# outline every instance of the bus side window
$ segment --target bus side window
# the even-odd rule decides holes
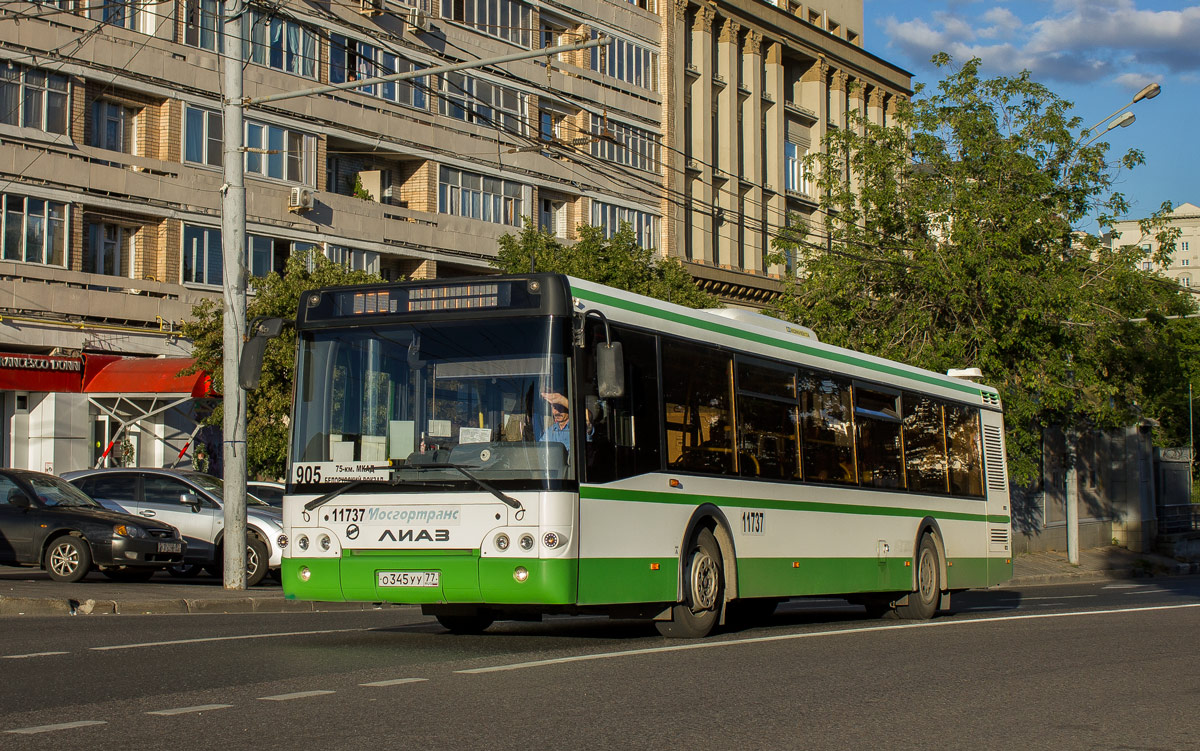
[[[598,399],[594,353],[596,344],[604,340],[603,326],[592,318],[587,325],[587,345],[581,356],[582,397],[579,401],[582,408],[589,408],[593,425],[593,435],[586,445],[586,482],[601,483],[655,471],[661,469],[658,386],[658,358],[656,337],[618,325],[610,326],[613,339],[622,343],[625,374],[625,396],[618,398]]]
[[[950,492],[955,495],[975,497],[983,497],[981,433],[979,410],[961,405],[948,405],[945,410],[949,465]]]

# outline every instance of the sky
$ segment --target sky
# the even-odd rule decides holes
[[[977,57],[983,61],[983,76],[1012,75],[1028,69],[1034,79],[1073,104],[1085,128],[1130,102],[1134,94],[1151,81],[1159,83],[1162,91],[1155,99],[1143,99],[1129,109],[1137,119],[1131,126],[1113,130],[1102,138],[1110,144],[1110,154],[1122,154],[1131,147],[1143,150],[1147,164],[1119,174],[1116,187],[1132,205],[1131,218],[1146,216],[1164,202],[1200,204],[1200,86],[1200,3],[1195,0],[888,0],[864,0],[864,46],[868,51],[913,73],[913,81],[932,86],[945,75],[928,62],[933,54],[948,51],[957,62]],[[1097,232],[1095,224],[1079,228]]]

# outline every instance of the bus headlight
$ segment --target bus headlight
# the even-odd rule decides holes
[[[289,541],[289,537],[285,534],[281,534],[277,537],[276,541],[279,548],[283,549],[287,548]]]
[[[303,582],[307,582],[311,577],[311,572],[309,568],[304,566],[299,569],[298,578]]]
[[[532,550],[534,543],[534,539],[532,535],[528,534],[523,534],[519,539],[519,544],[522,550],[528,551]]]
[[[505,551],[509,548],[510,540],[507,534],[503,533],[496,534],[494,541],[495,547],[500,551]]]
[[[297,541],[298,547],[303,551],[307,551],[310,543],[309,538],[305,535],[301,535]]]
[[[543,537],[543,542],[546,547],[552,549],[559,547],[566,543],[566,536],[552,531],[546,533]]]
[[[327,535],[322,535],[319,540],[320,548],[321,546],[322,551],[327,551],[330,549],[331,543],[330,537]]]
[[[529,573],[527,569],[523,566],[519,566],[514,569],[514,579],[519,583],[523,583],[528,579]]]

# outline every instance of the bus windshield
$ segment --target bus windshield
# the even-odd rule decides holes
[[[566,321],[549,317],[480,320],[442,321],[304,331],[300,342],[290,476],[295,486],[318,485],[356,480],[395,480],[399,492],[428,484],[476,487],[457,467],[478,478],[511,489],[547,488],[549,482],[574,479],[572,463],[568,461],[571,430],[563,430],[563,416],[570,403]],[[393,474],[381,469],[388,463],[397,468]]]

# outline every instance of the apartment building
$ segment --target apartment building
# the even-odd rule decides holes
[[[341,263],[399,279],[487,274],[499,237],[519,230],[524,216],[568,241],[581,224],[600,225],[610,234],[629,221],[643,245],[684,260],[699,284],[733,302],[761,306],[778,288],[778,271],[765,263],[771,237],[792,212],[811,216],[817,205],[799,164],[830,128],[845,127],[851,110],[883,123],[910,91],[909,74],[862,50],[863,0],[694,2],[678,0],[291,0],[246,6],[244,96],[254,98],[607,36],[614,41],[603,47],[276,101],[245,109],[244,145],[247,194],[247,273],[259,277],[282,267],[291,252],[314,249]],[[178,362],[123,367],[126,381],[97,377],[115,358],[187,358],[190,348],[177,332],[195,303],[221,294],[222,2],[210,0],[48,0],[6,3],[0,11],[0,403],[5,422],[0,464],[62,471],[99,462],[124,426],[139,464],[187,463],[201,381],[151,377]]]
[[[1121,245],[1140,245],[1147,257],[1141,262],[1143,270],[1159,272],[1185,287],[1200,286],[1200,207],[1186,202],[1174,207],[1168,226],[1179,229],[1180,234],[1175,243],[1175,251],[1169,264],[1164,266],[1150,260],[1150,255],[1159,249],[1159,243],[1155,237],[1143,234],[1137,220],[1114,222],[1111,242]]]

